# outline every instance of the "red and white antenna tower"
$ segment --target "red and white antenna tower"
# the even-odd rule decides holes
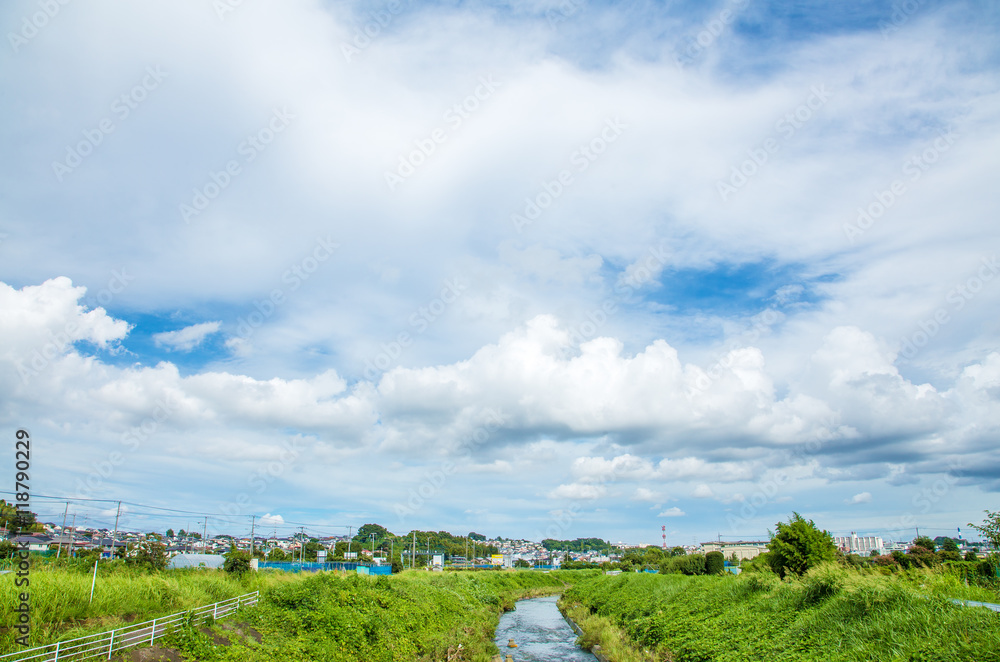
[[[662,549],[666,551],[666,542],[665,525],[661,525],[662,537]]]

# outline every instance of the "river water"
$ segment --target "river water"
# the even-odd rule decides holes
[[[566,662],[595,662],[596,658],[592,654],[577,647],[575,643],[577,636],[556,606],[558,595],[517,601],[515,610],[502,615],[496,631],[495,641],[504,659],[508,654],[512,656],[515,662],[550,661],[556,660]],[[517,648],[508,648],[508,642],[511,638],[517,644]]]

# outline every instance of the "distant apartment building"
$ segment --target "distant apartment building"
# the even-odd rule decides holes
[[[754,559],[758,555],[768,551],[768,541],[713,541],[701,543],[702,552],[706,554],[715,551],[722,552],[727,560],[731,559],[734,554],[738,561]]]
[[[878,536],[858,536],[855,532],[851,532],[850,536],[833,536],[834,545],[844,553],[852,553],[866,556],[870,555],[873,550],[880,554],[884,554],[886,547],[882,538]]]

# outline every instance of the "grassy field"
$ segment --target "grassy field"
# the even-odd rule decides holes
[[[233,618],[261,635],[261,641],[234,636],[220,624],[210,630],[190,629],[166,640],[166,645],[180,650],[188,660],[330,660],[339,661],[440,660],[487,661],[497,652],[492,637],[502,611],[510,609],[517,599],[562,592],[566,583],[595,576],[594,571],[538,572],[409,572],[389,577],[364,577],[352,574],[328,573],[294,575],[281,572],[249,573],[239,580],[219,571],[196,570],[152,572],[120,568],[99,573],[93,604],[89,603],[90,575],[80,569],[40,566],[31,571],[32,645],[54,642],[200,606],[261,589],[260,605]],[[13,587],[13,575],[0,576],[0,626],[12,626],[17,592]],[[17,651],[13,632],[5,630],[0,639],[0,653]]]
[[[140,621],[193,608],[273,586],[296,581],[295,577],[283,574],[250,573],[242,579],[233,578],[220,571],[176,570],[155,573],[122,567],[99,568],[92,604],[90,598],[92,576],[87,568],[46,565],[39,564],[30,571],[31,642],[33,646],[112,629],[136,620]],[[15,574],[0,575],[0,654],[19,650],[14,641],[15,633],[7,629],[14,624],[18,595],[22,591],[14,586]]]
[[[770,573],[747,573],[739,577],[629,574],[580,582],[565,593],[559,605],[584,629],[586,646],[598,645],[616,662],[669,659],[675,662],[826,661],[1000,661],[1000,614],[985,609],[953,606],[951,596],[998,602],[997,595],[986,589],[964,586],[956,577],[928,571],[886,576],[827,565],[813,570],[802,578],[782,581]]]

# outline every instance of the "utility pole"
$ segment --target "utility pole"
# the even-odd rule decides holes
[[[115,544],[117,537],[118,527],[121,507],[121,503],[122,502],[118,501],[116,516],[115,527],[112,539],[111,551],[111,555],[112,561],[114,558]]]
[[[254,547],[255,515],[252,515],[252,522],[250,542],[250,555],[252,559],[254,555]]]
[[[203,549],[203,553],[207,553],[207,515],[204,519],[203,534],[202,543]]]
[[[300,530],[302,537],[300,541],[300,564],[304,562],[304,551],[306,536],[305,538],[304,527],[300,527]]]
[[[69,502],[67,502],[66,507],[64,511],[64,515],[61,532],[60,533],[60,542],[58,548],[57,555],[57,559],[61,556],[62,540],[65,536],[65,528],[68,511]]]
[[[75,525],[76,513],[74,513],[73,522],[71,527],[73,531],[70,538],[70,548],[68,553],[70,557],[75,556]]]

